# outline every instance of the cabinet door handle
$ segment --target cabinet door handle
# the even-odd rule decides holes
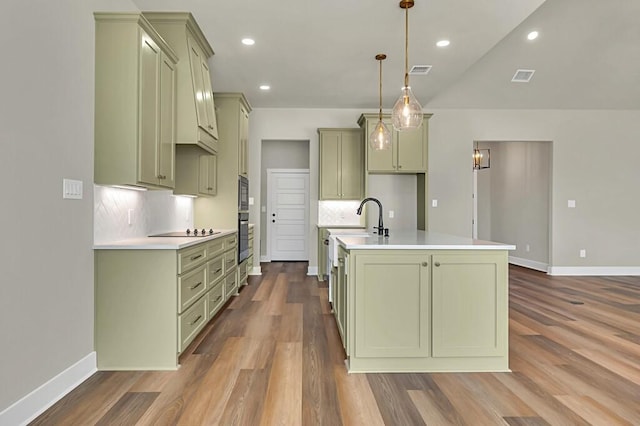
[[[435,266],[438,267],[440,266],[440,262],[435,262]]]
[[[329,243],[328,239],[326,239],[323,241],[324,245],[329,245]]]
[[[198,259],[203,256],[201,255],[203,254],[200,254],[196,256],[193,256],[189,259],[193,261]]]
[[[222,268],[218,268],[215,272],[216,273],[218,273],[222,271]]]
[[[338,263],[340,264],[344,264],[344,259],[340,259],[342,258],[338,259]]]
[[[189,325],[193,325],[197,323],[202,317],[202,315],[198,315],[198,316],[195,320],[190,323],[189,324]]]
[[[214,301],[214,303],[218,302],[222,297],[222,295],[219,295]]]
[[[424,267],[428,266],[428,262],[422,262],[422,266]]]
[[[401,169],[403,167],[400,165],[398,165],[398,169]]]
[[[200,282],[199,282],[195,285],[191,287],[188,288],[191,290],[193,290],[197,288],[201,285],[202,285],[202,281]]]
[[[208,128],[212,130],[213,130],[213,126],[212,125],[208,125]]]

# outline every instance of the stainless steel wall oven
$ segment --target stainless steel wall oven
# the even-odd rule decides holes
[[[245,260],[249,255],[248,235],[249,215],[249,186],[248,179],[243,176],[239,176],[238,181],[238,259],[239,263]]]

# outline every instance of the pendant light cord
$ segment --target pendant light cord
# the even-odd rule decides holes
[[[383,58],[379,59],[379,119],[381,122],[382,118],[382,62]]]
[[[404,79],[405,87],[409,87],[408,66],[408,27],[409,23],[408,16],[408,10],[409,8],[407,4],[405,7],[405,77]]]

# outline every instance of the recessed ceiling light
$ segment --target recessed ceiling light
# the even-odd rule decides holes
[[[450,41],[448,40],[440,40],[435,44],[439,47],[446,47],[450,45]]]
[[[270,86],[268,85],[263,85],[259,86],[260,89],[261,90],[265,91],[270,90]]]
[[[245,38],[241,40],[244,45],[250,46],[255,44],[255,40],[250,38]]]
[[[538,31],[532,31],[527,35],[527,39],[530,40],[535,40],[538,36],[539,35]]]

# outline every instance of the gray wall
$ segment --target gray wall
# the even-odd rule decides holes
[[[551,217],[551,265],[555,267],[640,267],[640,231],[636,218],[640,206],[637,185],[640,180],[640,168],[636,166],[640,153],[640,111],[580,110],[496,110],[474,109],[446,110],[430,109],[427,104],[425,110],[434,114],[430,121],[429,144],[429,198],[438,200],[438,207],[429,207],[429,230],[467,236],[471,236],[473,176],[471,164],[471,147],[474,140],[497,141],[551,141],[553,146]],[[250,123],[250,176],[259,176],[261,139],[310,139],[311,225],[317,221],[317,171],[317,127],[352,127],[362,110],[323,110],[257,109],[252,112]],[[316,240],[310,243],[310,265],[314,266]],[[576,199],[577,209],[567,209],[568,199]],[[579,258],[579,249],[587,249],[588,258]],[[259,217],[259,207],[250,212],[252,218]],[[309,233],[314,239],[315,228]]]
[[[524,142],[484,142],[477,144],[481,148],[489,148],[491,155],[491,168],[478,171],[478,217],[479,223],[478,232],[481,239],[503,242],[516,245],[517,249],[510,252],[510,256],[539,263],[539,267],[545,271],[549,261],[549,231],[551,172],[551,154],[552,144],[547,142]],[[489,229],[483,229],[487,224]]]
[[[551,220],[551,265],[555,267],[640,267],[640,228],[637,224],[637,213],[640,209],[640,198],[638,191],[640,171],[636,161],[640,156],[640,111],[582,110],[427,110],[434,114],[430,121],[429,197],[439,199],[439,207],[429,209],[430,230],[470,236],[472,211],[472,170],[470,166],[471,144],[474,140],[551,141],[553,145]],[[566,208],[568,199],[576,200],[576,209]],[[579,258],[579,249],[587,249],[587,258]]]
[[[93,296],[93,122],[94,100],[94,10],[136,10],[130,1],[24,1],[10,0],[0,5],[0,49],[3,53],[0,106],[0,180],[4,183],[0,222],[3,226],[3,243],[0,249],[0,341],[2,345],[0,366],[0,412],[66,369],[93,352],[94,301]],[[84,196],[83,200],[62,200],[62,178],[78,179],[83,182]]]
[[[260,197],[257,201],[261,207],[266,206],[267,200],[267,169],[309,169],[309,140],[263,140],[262,145],[261,170],[260,189]],[[266,248],[266,212],[262,212],[262,208],[260,208],[260,250],[263,254],[267,252]],[[260,258],[254,257],[256,260]]]
[[[383,219],[385,228],[389,228],[391,232],[406,229],[417,230],[417,217],[416,213],[417,207],[417,178],[415,174],[408,174],[388,175],[390,174],[376,175],[368,175],[367,196],[377,198],[381,203],[383,207]],[[367,214],[367,227],[371,231],[374,226],[377,226],[379,217],[378,208],[375,203],[369,202],[366,204]],[[389,215],[390,211],[394,211],[394,217],[390,219]]]

